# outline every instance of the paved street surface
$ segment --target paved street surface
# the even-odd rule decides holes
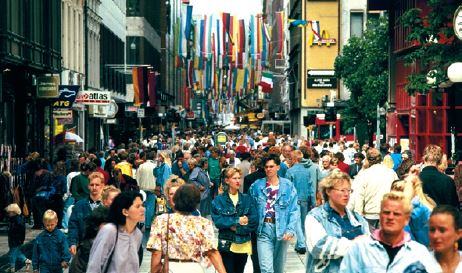
[[[305,265],[305,255],[301,255],[297,254],[294,250],[294,243],[292,242],[289,247],[285,273],[305,273],[304,263]],[[0,226],[0,273],[4,273],[8,267],[8,259],[7,255],[8,249],[8,241],[5,226]],[[26,240],[25,244],[22,249],[26,256],[30,259],[32,252],[32,241],[42,230],[32,230],[29,226],[26,230]],[[150,273],[150,261],[151,256],[149,251],[145,251],[143,261],[140,272],[143,273]],[[252,262],[249,256],[245,269],[245,273],[252,273]],[[207,273],[214,273],[215,271],[212,267],[207,270]],[[16,271],[21,273],[25,272],[24,267],[18,271]],[[63,273],[67,273],[67,269],[66,271]]]

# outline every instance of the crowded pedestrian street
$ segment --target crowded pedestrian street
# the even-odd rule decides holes
[[[0,273],[412,273],[462,273],[462,21],[462,1],[447,0],[15,0],[0,0],[0,219]]]

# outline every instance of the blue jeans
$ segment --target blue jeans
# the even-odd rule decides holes
[[[144,202],[145,210],[145,227],[146,229],[150,229],[152,224],[155,213],[156,197],[156,195],[151,191],[145,191],[146,195],[146,201]]]
[[[8,258],[9,256],[9,263],[11,268],[15,268],[16,262],[18,260],[22,261],[20,262],[24,262],[26,261],[26,257],[25,256],[21,251],[19,246],[17,247],[13,247],[9,249]]]
[[[308,203],[308,201],[303,201],[299,200],[298,202],[300,209],[300,215],[301,215],[299,223],[297,223],[296,231],[296,235],[297,241],[295,247],[297,250],[302,248],[306,248],[305,235],[305,222],[306,216],[309,210]]]
[[[276,232],[276,228],[275,224],[271,223],[264,223],[261,232],[258,236],[257,241],[257,245],[260,268],[262,273],[283,273],[287,255],[287,251],[289,243],[288,241],[281,240],[277,240]]]
[[[75,201],[74,198],[71,196],[69,196],[64,202],[63,214],[62,227],[64,229],[68,229],[68,224],[70,216],[70,213],[68,213],[68,209],[72,204],[73,206]]]

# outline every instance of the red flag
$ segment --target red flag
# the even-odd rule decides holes
[[[156,105],[156,89],[157,79],[156,72],[152,71],[150,71],[148,75],[148,93],[149,99],[148,101],[149,105],[148,106],[152,108],[154,108]]]

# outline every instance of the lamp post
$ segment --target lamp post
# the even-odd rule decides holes
[[[449,79],[449,81],[455,84],[456,85],[455,87],[461,83],[462,83],[462,62],[456,62],[458,63],[453,63],[448,67],[447,71],[447,75]],[[455,148],[456,144],[456,131],[454,126],[451,126],[450,130],[451,136],[451,151],[452,159],[455,160],[456,154]]]

